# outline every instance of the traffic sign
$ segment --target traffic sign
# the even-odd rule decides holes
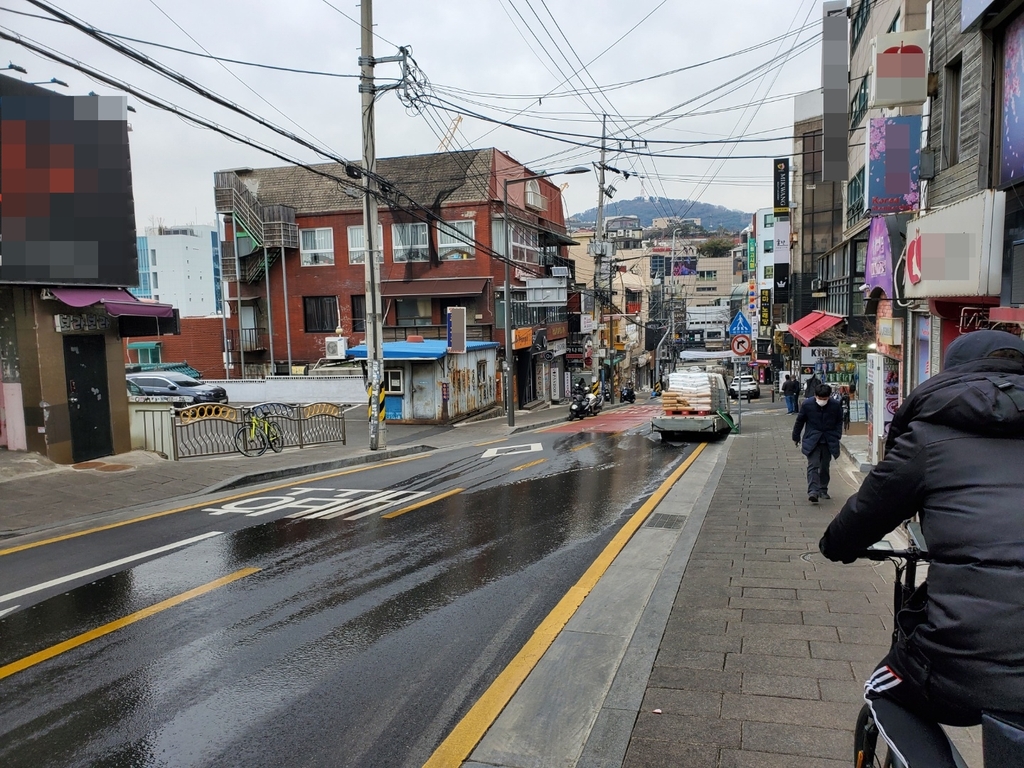
[[[746,334],[742,334],[738,335],[734,335],[731,340],[731,349],[734,355],[741,356],[749,355],[751,351],[751,337]]]
[[[752,327],[746,316],[742,312],[738,312],[732,320],[728,330],[731,337],[732,336],[745,335],[749,336],[752,332]]]

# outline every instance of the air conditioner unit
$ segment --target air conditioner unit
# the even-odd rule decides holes
[[[819,291],[823,289],[823,280],[818,278],[810,280],[810,287],[812,291]]]
[[[570,276],[570,272],[569,267],[565,266],[553,266],[551,269],[551,277],[558,277],[567,278]]]
[[[325,358],[332,360],[341,360],[347,357],[347,337],[325,337]]]

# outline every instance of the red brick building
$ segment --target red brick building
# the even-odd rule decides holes
[[[384,341],[401,340],[410,335],[444,339],[447,307],[462,306],[467,310],[467,339],[504,342],[503,325],[504,262],[491,254],[505,254],[504,180],[520,180],[507,186],[514,260],[523,266],[512,269],[513,317],[517,393],[520,404],[551,395],[551,380],[564,371],[564,340],[568,332],[565,306],[527,307],[525,280],[550,275],[553,266],[572,267],[564,251],[572,241],[566,236],[560,189],[547,179],[522,180],[534,173],[495,148],[384,159],[377,162],[378,175],[389,182],[382,190],[391,205],[380,204],[381,282],[385,318]],[[313,166],[314,171],[295,166],[224,171],[215,174],[216,207],[224,222],[223,270],[229,314],[227,340],[232,377],[257,376],[280,374],[326,361],[328,339],[342,336],[350,347],[364,342],[365,296],[362,190],[358,167],[331,163]],[[182,355],[192,360],[223,360],[224,330],[182,322]],[[205,344],[214,355],[198,351]]]

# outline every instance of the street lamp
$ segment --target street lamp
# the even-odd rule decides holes
[[[53,84],[58,85],[65,87],[69,87],[67,83],[63,81],[56,78],[52,78],[48,81],[28,83],[30,85],[35,85],[37,86]]]
[[[508,206],[508,186],[512,184],[559,175],[569,175],[587,173],[590,169],[582,166],[572,168],[567,170],[530,175],[515,179],[504,179],[503,184],[503,209],[505,236],[504,301],[505,369],[503,379],[503,385],[507,414],[508,426],[515,427],[515,407],[512,401],[512,367],[511,363],[512,347],[512,321],[511,317],[512,307],[510,279],[510,263],[512,258],[511,229]]]
[[[27,74],[27,70],[19,65],[15,65],[12,61],[7,66],[2,69],[17,71],[22,74]]]

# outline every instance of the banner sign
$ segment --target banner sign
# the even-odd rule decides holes
[[[774,171],[773,190],[773,204],[775,217],[782,215],[788,216],[790,211],[789,204],[790,199],[789,182],[789,158],[781,158],[773,160]]]
[[[447,310],[447,353],[461,354],[466,352],[466,307],[449,307]]]
[[[759,325],[762,327],[769,327],[771,324],[771,290],[767,289],[760,290]]]
[[[748,238],[747,270],[752,273],[756,271],[757,258],[756,237],[752,236]]]
[[[867,142],[868,168],[866,175],[866,207],[872,216],[918,209],[920,198],[921,115],[898,117],[870,118]]]
[[[874,65],[872,81],[872,96],[869,102],[869,107],[919,106],[927,99],[927,77],[926,54],[929,30],[914,30],[878,35],[874,40]]]

